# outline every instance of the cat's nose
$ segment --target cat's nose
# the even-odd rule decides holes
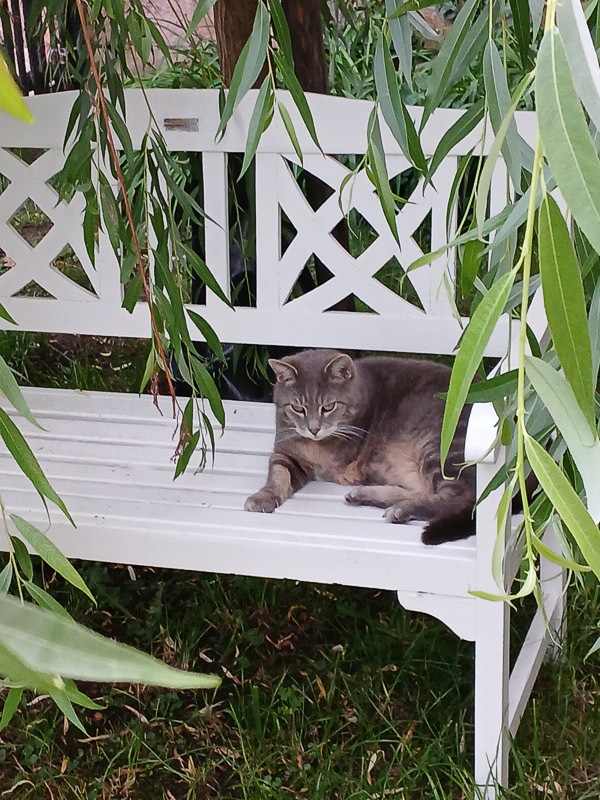
[[[308,430],[315,436],[320,432],[321,426],[317,424],[313,424],[308,426]]]

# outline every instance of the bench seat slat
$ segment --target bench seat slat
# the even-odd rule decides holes
[[[459,597],[475,585],[475,544],[473,539],[429,549],[420,542],[421,524],[392,526],[384,521],[380,509],[347,506],[343,499],[348,487],[322,482],[311,483],[271,515],[251,514],[242,510],[246,497],[263,485],[273,438],[274,409],[271,404],[227,403],[227,416],[236,421],[217,442],[214,463],[196,474],[192,468],[174,482],[173,421],[160,416],[150,397],[38,389],[25,391],[29,404],[47,430],[42,432],[19,420],[51,483],[65,501],[78,526],[75,531],[52,505],[50,535],[68,556],[91,559],[326,582],[381,588],[444,592]],[[41,501],[5,450],[0,452],[0,468],[4,476],[3,494],[9,509],[48,530],[48,521]]]

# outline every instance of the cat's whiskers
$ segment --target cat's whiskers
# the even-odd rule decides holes
[[[349,438],[354,438],[359,439],[363,438],[367,435],[368,431],[364,429],[357,426],[347,425],[342,424],[337,427],[336,431],[344,435]]]
[[[277,431],[275,439],[276,442],[280,442],[289,439],[299,437],[301,435],[295,427],[287,427],[289,428],[284,428]]]

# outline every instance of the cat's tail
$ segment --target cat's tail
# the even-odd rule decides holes
[[[475,521],[473,515],[473,507],[459,510],[442,515],[429,521],[427,526],[422,533],[422,540],[425,545],[437,545],[446,542],[455,541],[467,538],[475,533]]]

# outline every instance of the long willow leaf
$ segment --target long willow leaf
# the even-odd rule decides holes
[[[439,104],[451,84],[451,78],[455,62],[470,29],[479,5],[479,0],[468,0],[458,14],[434,62],[430,79],[428,83],[428,88],[421,125],[422,129],[432,113]]]
[[[530,437],[526,435],[525,444],[527,457],[544,491],[575,539],[586,561],[600,580],[600,532],[580,499],[565,476],[549,454],[544,449],[540,444]]]
[[[596,435],[591,432],[589,425],[577,402],[570,386],[564,378],[548,364],[540,359],[526,356],[526,374],[536,392],[553,419],[569,450],[582,479],[586,493],[588,510],[593,519],[600,523],[600,496],[597,489],[600,472],[600,443]]]
[[[73,525],[75,525],[64,503],[51,486],[29,446],[17,427],[4,410],[0,408],[0,434],[12,456],[13,456],[19,467],[31,482],[40,495],[47,498],[58,506]]]
[[[546,314],[555,349],[564,372],[573,390],[576,399],[595,435],[594,388],[592,377],[592,363],[591,346],[588,331],[585,300],[579,265],[566,223],[555,201],[550,196],[546,196],[539,211],[539,238],[540,270]]]
[[[386,13],[388,16],[388,26],[392,40],[400,65],[404,78],[410,91],[413,91],[412,80],[412,35],[411,26],[408,17],[396,17],[397,10],[401,12],[406,4],[402,4],[401,0],[386,0],[385,5]]]
[[[247,92],[253,85],[258,78],[266,57],[269,33],[269,16],[263,2],[259,0],[252,32],[241,52],[236,64],[216,135],[218,139],[223,133],[237,106]]]
[[[532,79],[532,75],[528,74],[521,81],[515,92],[511,103],[497,132],[485,162],[478,185],[475,213],[479,238],[483,238],[483,229],[487,208],[487,201],[495,165],[503,145],[506,135],[513,120],[514,113],[521,99]]]
[[[380,31],[376,46],[374,65],[376,90],[378,99],[380,103],[384,119],[406,157],[411,160],[407,131],[404,118],[404,111],[398,87],[397,75],[393,65],[385,35]]]
[[[505,306],[510,290],[515,278],[515,272],[510,272],[497,281],[483,298],[473,315],[464,333],[455,361],[450,382],[442,426],[441,443],[441,460],[443,466],[455,433],[457,424],[477,368],[481,361],[485,348]]]
[[[468,135],[483,118],[484,110],[484,101],[480,100],[462,114],[456,122],[444,133],[437,146],[434,154],[428,168],[426,176],[426,182],[430,182],[435,172],[445,157],[451,149]]]
[[[527,69],[530,61],[529,53],[530,41],[530,13],[528,0],[509,0],[513,18],[513,25],[519,51],[520,58],[524,69]]]
[[[23,395],[19,386],[16,381],[12,372],[2,357],[0,355],[0,389],[7,399],[18,412],[22,416],[35,426],[43,430],[42,426],[40,425],[32,414]]]
[[[375,105],[369,119],[368,127],[371,132],[369,139],[367,152],[369,169],[368,173],[377,193],[385,219],[396,242],[400,246],[395,209],[395,203],[388,176],[377,112],[377,105]]]
[[[278,51],[274,51],[274,55],[276,63],[281,72],[285,86],[289,91],[308,131],[315,145],[321,150],[321,146],[319,142],[314,121],[311,110],[305,95],[296,76],[292,65]]]
[[[7,596],[0,598],[0,640],[3,645],[19,657],[29,670],[49,676],[56,675],[77,679],[144,683],[176,688],[212,688],[220,684],[220,678],[174,669],[135,649],[99,635],[57,615]]]
[[[540,135],[551,170],[573,216],[595,249],[600,253],[600,161],[590,134],[581,104],[576,93],[561,36],[556,30],[548,30],[545,35],[539,52],[535,83],[538,119]]]
[[[42,559],[54,570],[74,586],[84,593],[95,603],[95,599],[84,580],[70,562],[46,535],[27,521],[17,515],[11,514],[10,518],[22,537],[31,545]]]
[[[250,165],[257,149],[260,138],[269,125],[272,119],[274,98],[271,88],[271,82],[268,75],[264,80],[258,95],[253,111],[249,125],[244,156],[243,161],[238,180],[242,177]]]
[[[571,69],[574,85],[581,100],[596,128],[600,131],[600,69],[595,47],[588,28],[580,0],[563,0],[557,7],[557,25],[564,42]]]
[[[503,65],[495,43],[489,39],[484,52],[483,69],[485,87],[491,123],[495,134],[499,131],[503,120],[510,108],[511,100]],[[512,114],[501,150],[512,181],[517,191],[521,191],[521,146],[520,137]]]

